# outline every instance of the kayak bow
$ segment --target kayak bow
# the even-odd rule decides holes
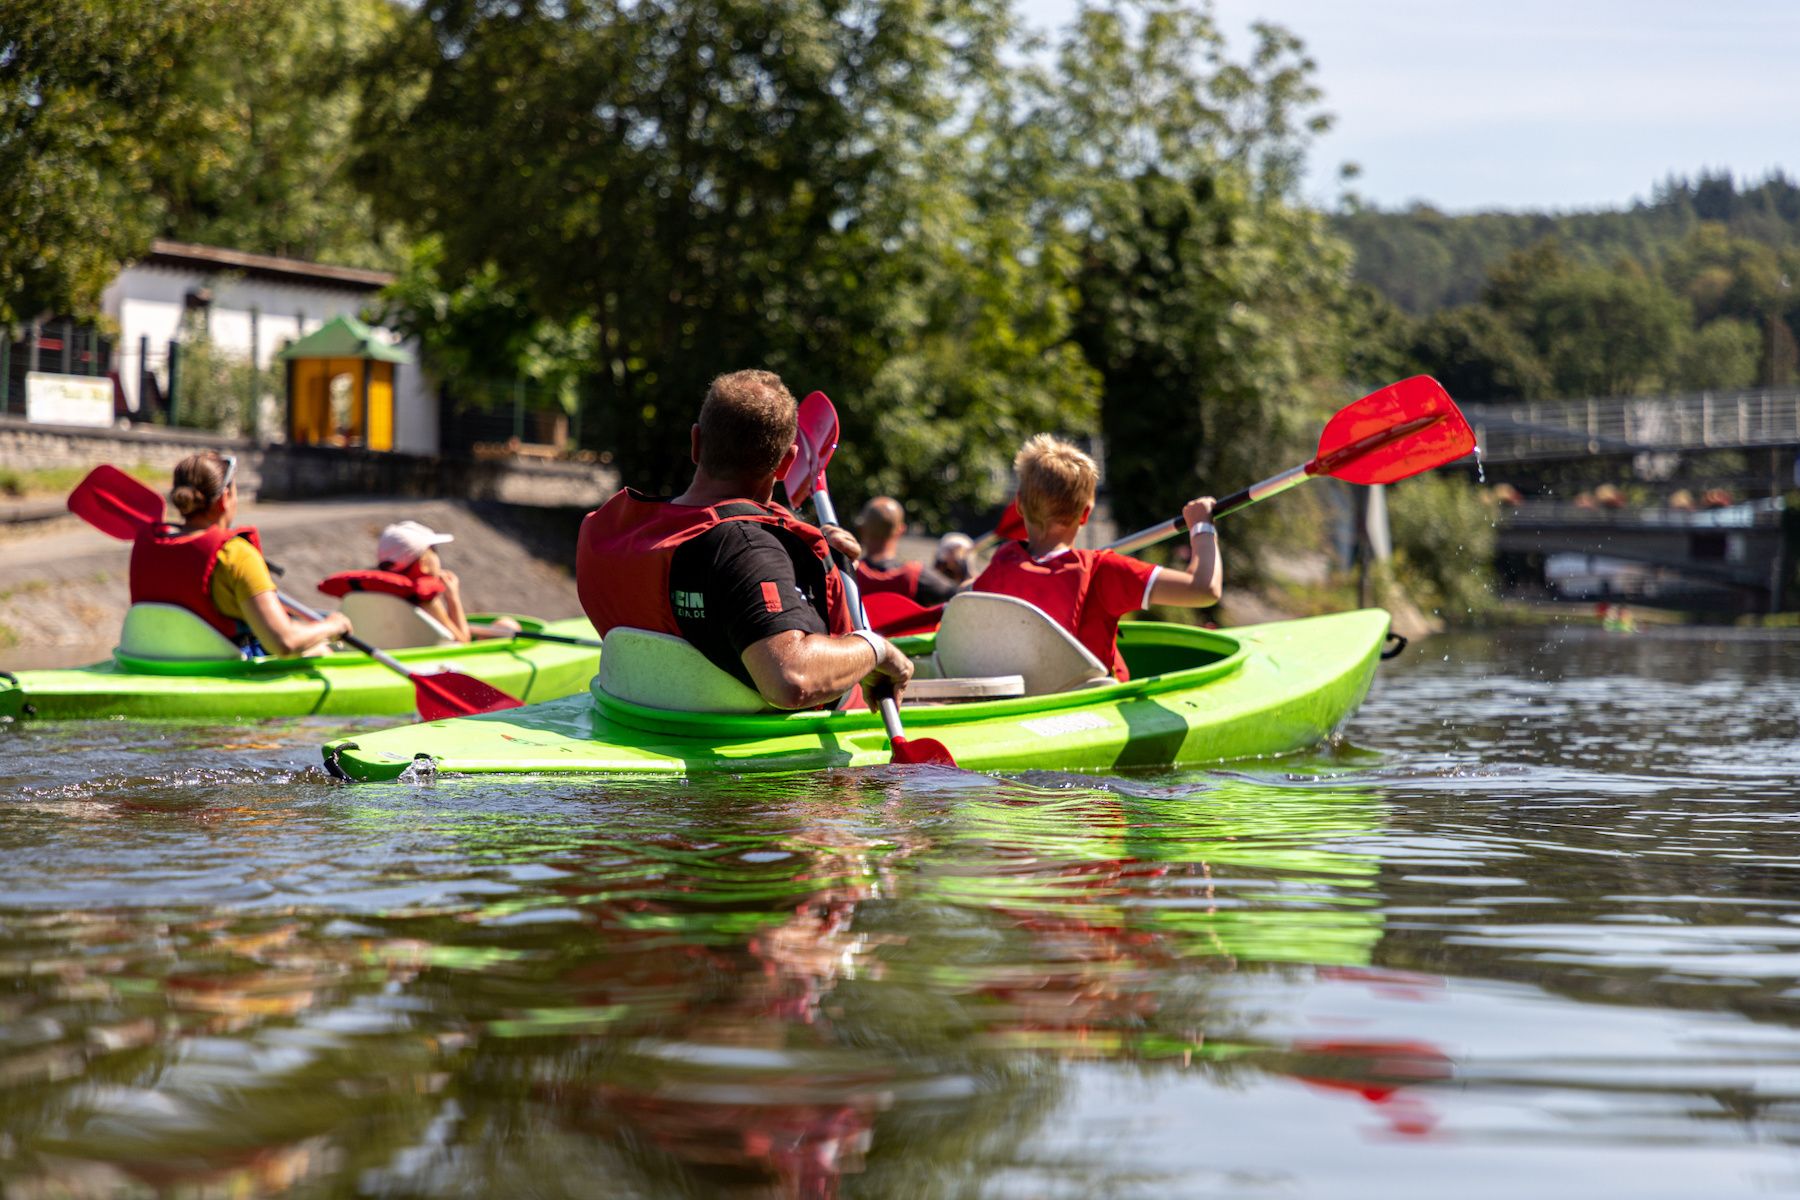
[[[112,659],[80,668],[18,671],[10,679],[0,672],[0,716],[34,715],[46,719],[106,718],[224,720],[320,715],[408,715],[416,710],[413,684],[361,653],[337,653],[312,657],[178,662],[137,660],[116,652]],[[463,644],[393,650],[392,657],[413,671],[455,670],[529,701],[546,701],[580,692],[595,672],[598,649],[528,639],[496,638]],[[595,632],[585,618],[548,622],[516,617],[527,628],[578,638],[591,638]]]

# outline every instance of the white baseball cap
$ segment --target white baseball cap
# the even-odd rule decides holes
[[[380,534],[377,552],[377,564],[390,564],[395,568],[402,568],[418,560],[428,548],[455,540],[452,534],[439,533],[416,521],[407,520],[388,525]]]

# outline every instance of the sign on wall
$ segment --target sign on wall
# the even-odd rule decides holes
[[[26,375],[26,414],[28,423],[81,426],[111,426],[114,415],[113,384],[111,378],[32,372]]]

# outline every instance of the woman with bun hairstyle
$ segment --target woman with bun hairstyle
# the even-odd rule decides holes
[[[129,572],[131,602],[174,604],[194,612],[251,655],[299,656],[353,631],[350,623],[340,612],[318,621],[296,619],[281,604],[254,527],[231,528],[237,509],[234,456],[208,451],[186,457],[176,466],[169,500],[182,517],[181,525],[160,523],[144,528],[134,541]]]

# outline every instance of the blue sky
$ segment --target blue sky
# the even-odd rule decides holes
[[[1337,197],[1337,165],[1349,159],[1363,168],[1355,190],[1386,208],[1421,199],[1454,212],[1490,208],[1567,210],[1625,205],[1672,171],[1690,175],[1707,166],[1757,178],[1775,166],[1800,174],[1800,0],[1216,0],[1214,8],[1236,47],[1248,47],[1247,25],[1258,18],[1286,26],[1304,40],[1337,126],[1315,146],[1308,192],[1319,203]],[[1073,15],[1076,0],[1020,0],[1025,18],[1042,29],[1056,29]]]

